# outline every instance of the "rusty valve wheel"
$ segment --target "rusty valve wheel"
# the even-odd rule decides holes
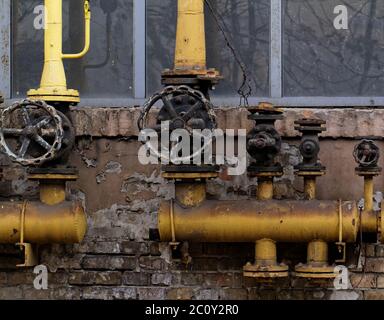
[[[24,101],[16,103],[2,111],[0,119],[0,142],[3,152],[14,161],[24,166],[39,166],[46,162],[54,159],[61,149],[64,132],[62,119],[54,107],[48,105],[42,101],[38,101],[24,100]]]
[[[216,117],[211,102],[199,91],[186,86],[168,86],[163,90],[155,94],[144,104],[138,123],[139,130],[148,129],[148,115],[150,111],[159,100],[163,104],[157,117],[157,125],[151,129],[160,131],[162,121],[169,121],[171,130],[184,128],[185,129],[192,133],[193,129],[212,129],[216,127]]]
[[[353,155],[355,159],[355,160],[360,166],[364,167],[377,166],[379,159],[380,155],[380,151],[379,148],[373,141],[369,140],[363,140],[357,145],[355,147]]]

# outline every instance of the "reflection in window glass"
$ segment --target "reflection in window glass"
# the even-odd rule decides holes
[[[378,0],[363,1],[359,0],[319,0],[285,0],[284,31],[284,92],[286,96],[381,96],[384,88],[384,1]],[[334,12],[334,8],[342,3],[348,8],[349,22],[348,30],[337,30],[334,26],[334,20],[337,16]]]
[[[92,10],[91,49],[84,59],[65,61],[68,87],[79,90],[82,97],[94,98],[101,97],[132,97],[133,86],[132,67],[132,38],[133,34],[132,17],[132,0],[97,0],[91,2]],[[42,0],[14,0],[13,5],[13,97],[24,97],[29,88],[35,88],[39,86],[43,65],[44,31],[34,29],[34,21],[36,17],[33,10],[36,6],[44,4]],[[76,0],[63,0],[63,52],[68,53],[80,52],[83,46],[83,2]]]
[[[230,0],[224,1],[210,0],[214,7],[224,18],[228,34],[235,48],[248,68],[252,78],[253,96],[269,96],[269,35],[270,7],[269,0]],[[147,0],[147,90],[149,95],[161,88],[160,75],[163,68],[172,68],[176,33],[177,0]],[[235,96],[242,82],[242,73],[217,26],[208,8],[206,7],[207,66],[217,68],[225,78],[217,87],[215,94],[223,96]]]

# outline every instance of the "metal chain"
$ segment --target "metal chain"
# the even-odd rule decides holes
[[[249,72],[245,64],[242,60],[239,53],[237,51],[229,38],[225,29],[229,30],[228,29],[224,19],[222,15],[218,11],[214,9],[210,1],[211,0],[205,0],[205,1],[216,23],[226,42],[227,47],[230,49],[236,62],[239,66],[242,72],[243,76],[242,83],[237,92],[240,96],[240,101],[239,106],[243,106],[248,107],[249,105],[248,99],[252,94],[252,87],[251,83],[252,81],[250,76],[249,78]]]

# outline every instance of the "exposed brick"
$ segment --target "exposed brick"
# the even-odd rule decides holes
[[[172,280],[172,274],[168,273],[154,273],[156,274],[152,274],[151,281],[152,284],[155,285],[168,286],[171,284]]]
[[[204,275],[204,280],[203,285],[206,287],[211,287],[209,288],[216,287],[231,287],[233,283],[233,274],[231,273],[208,273]]]
[[[121,243],[120,248],[121,246],[121,251],[123,254],[132,255],[144,255],[149,254],[149,248],[148,244],[141,242],[127,241],[125,241]]]
[[[3,272],[0,272],[0,285],[5,285],[7,282],[7,273]]]
[[[166,269],[166,264],[164,260],[160,258],[155,257],[151,257],[142,256],[139,260],[139,264],[140,268],[147,270],[151,270],[162,271]]]
[[[7,280],[8,285],[12,286],[17,285],[29,284],[32,286],[33,286],[33,282],[36,276],[32,271],[26,272],[27,271],[19,272],[12,272],[8,273],[7,278],[8,282]]]
[[[376,288],[377,283],[376,279],[376,275],[374,274],[354,273],[356,274],[351,274],[350,279],[352,287],[353,288]]]
[[[32,286],[27,286],[29,287],[24,286],[23,291],[23,299],[30,300],[47,300],[51,299],[52,289],[48,290],[37,290]]]
[[[82,253],[99,254],[117,254],[121,253],[119,243],[115,242],[110,242],[106,241],[102,242],[99,241],[95,242],[86,242],[79,245],[78,246],[77,250]]]
[[[219,293],[218,289],[201,289],[203,290],[199,290],[195,295],[196,300],[219,300]]]
[[[384,290],[369,290],[364,292],[364,299],[367,300],[384,300]]]
[[[137,260],[135,257],[119,256],[88,256],[84,258],[82,265],[86,269],[112,270],[132,270],[136,269],[136,264]]]
[[[84,287],[82,295],[82,299],[93,300],[97,299],[98,300],[102,299],[103,300],[129,300],[136,299],[137,295],[136,288],[128,287],[121,287],[113,288],[102,286],[104,287],[91,286],[93,287]]]
[[[247,290],[245,289],[238,289],[230,288],[220,289],[220,299],[223,300],[247,300],[248,298]]]
[[[262,290],[254,288],[250,288],[252,289],[249,289],[248,298],[250,300],[276,300],[277,298],[277,296],[275,290]]]
[[[191,300],[194,296],[194,289],[190,288],[171,288],[173,289],[169,289],[167,292],[166,298],[170,300]]]
[[[157,287],[142,287],[137,289],[138,295],[139,300],[164,300],[166,295],[166,291],[165,288]]]
[[[21,299],[23,298],[23,294],[21,288],[19,287],[0,287],[0,300],[14,300]]]
[[[365,271],[367,272],[380,273],[384,273],[384,258],[367,258],[366,261]]]
[[[80,287],[66,286],[61,286],[50,289],[51,293],[51,299],[68,300],[77,300],[81,299],[82,291]]]
[[[95,280],[95,284],[98,285],[121,285],[122,281],[122,276],[121,272],[115,272],[96,272]]]
[[[192,265],[193,270],[196,271],[217,271],[218,265],[218,259],[214,258],[193,258]]]
[[[382,289],[384,289],[384,275],[379,275],[377,278],[377,288]]]
[[[95,280],[96,272],[92,271],[77,271],[70,274],[68,282],[72,285],[90,285],[95,283]]]
[[[290,298],[288,298],[285,300],[292,299],[298,299],[292,295],[293,296],[290,296],[291,292],[294,293],[298,294],[301,297],[302,294],[304,300],[304,296],[306,300],[325,300],[326,298],[326,292],[322,290],[308,290],[304,292],[305,291],[285,291]]]
[[[202,273],[184,272],[181,275],[181,284],[184,285],[189,286],[200,285],[203,283],[204,275],[206,275]]]
[[[327,294],[327,299],[332,300],[358,300],[362,299],[363,296],[362,291],[341,290],[340,290],[332,290],[334,291],[329,291]]]
[[[218,270],[221,271],[237,271],[242,270],[247,261],[247,259],[243,260],[244,259],[223,258],[224,259],[220,259],[218,265]]]
[[[375,251],[376,257],[384,257],[384,245],[376,245],[375,248],[376,250]]]
[[[149,251],[151,256],[159,256],[161,255],[159,243],[157,242],[151,242],[149,245]]]
[[[142,272],[124,272],[123,277],[123,283],[124,285],[141,286],[148,286],[150,283],[150,274]]]
[[[364,249],[363,252],[366,257],[373,257],[377,254],[375,253],[376,245],[374,244],[366,244]]]

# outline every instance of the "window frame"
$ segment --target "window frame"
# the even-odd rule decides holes
[[[374,97],[312,97],[308,96],[288,97],[283,97],[283,5],[282,0],[271,0],[270,27],[270,97],[249,97],[249,103],[253,105],[263,101],[272,103],[282,107],[376,107],[384,106],[384,96]],[[81,106],[115,106],[142,105],[147,97],[146,90],[146,0],[133,0],[133,86],[134,98],[114,99],[115,98],[102,99],[82,99]],[[11,14],[12,6],[11,4],[12,0],[0,0],[0,32],[3,36],[0,40],[0,91],[4,96],[7,102],[12,102],[11,92],[12,78],[12,58],[11,45],[12,37],[11,33],[12,27]],[[239,97],[234,96],[232,97],[213,97],[213,103],[218,106],[239,106]]]

